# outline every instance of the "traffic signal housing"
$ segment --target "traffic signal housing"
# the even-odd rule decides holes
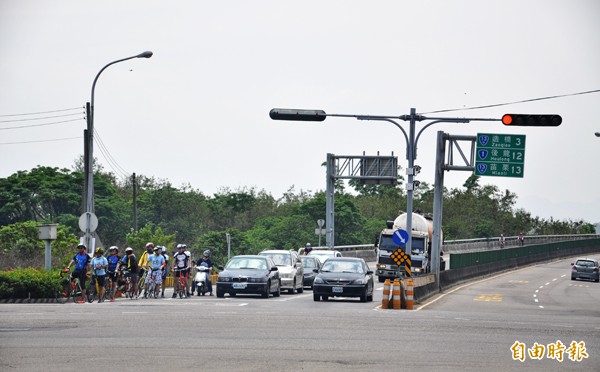
[[[269,115],[271,119],[276,120],[306,121],[325,121],[327,114],[322,110],[314,110],[292,109],[285,109],[275,108],[270,111]]]
[[[538,127],[559,126],[562,122],[562,118],[560,115],[552,114],[505,114],[502,118],[502,123],[507,126],[525,126]]]

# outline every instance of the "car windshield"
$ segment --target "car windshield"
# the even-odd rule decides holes
[[[275,264],[275,265],[280,266],[291,266],[292,264],[291,254],[287,253],[278,253],[262,252],[261,255],[268,256],[270,256]]]
[[[317,267],[314,259],[303,258],[301,259],[304,267],[307,268],[315,268]]]
[[[321,261],[322,262],[328,258],[334,257],[335,256],[335,252],[331,251],[313,251],[308,254],[310,256],[318,257]]]
[[[226,269],[255,269],[266,270],[267,268],[266,259],[256,258],[239,257],[235,257],[227,264]]]
[[[585,260],[580,260],[576,261],[576,263],[577,266],[588,267],[595,267],[595,263],[593,261]]]
[[[321,269],[322,272],[347,273],[356,273],[363,274],[364,272],[362,265],[359,262],[347,261],[327,260],[323,265]]]

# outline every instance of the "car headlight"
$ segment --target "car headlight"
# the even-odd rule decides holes
[[[413,268],[413,270],[416,274],[417,273],[421,272],[421,268]]]
[[[229,277],[223,277],[219,276],[217,280],[217,282],[230,282],[231,280],[231,278]]]
[[[385,269],[385,264],[377,264],[377,268],[380,269]]]
[[[323,284],[324,282],[320,277],[316,277],[314,281],[314,284]]]
[[[363,285],[366,284],[366,279],[362,278],[360,279],[358,279],[354,280],[353,284],[359,285]]]

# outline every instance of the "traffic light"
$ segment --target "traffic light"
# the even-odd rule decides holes
[[[509,126],[532,126],[536,127],[559,126],[562,122],[562,118],[560,115],[550,114],[505,114],[502,118],[502,124]]]
[[[271,119],[276,120],[306,121],[324,121],[326,117],[325,111],[321,110],[312,110],[290,109],[285,109],[273,108],[269,114]]]

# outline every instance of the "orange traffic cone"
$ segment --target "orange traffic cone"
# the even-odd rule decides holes
[[[393,309],[401,309],[401,295],[400,284],[399,279],[395,278],[393,285],[393,289],[392,300]]]
[[[406,309],[412,310],[414,305],[414,284],[412,279],[408,279],[407,283],[406,294]]]
[[[383,295],[382,299],[382,303],[381,305],[382,309],[388,309],[389,307],[390,287],[390,280],[388,279],[386,279],[384,283]]]

